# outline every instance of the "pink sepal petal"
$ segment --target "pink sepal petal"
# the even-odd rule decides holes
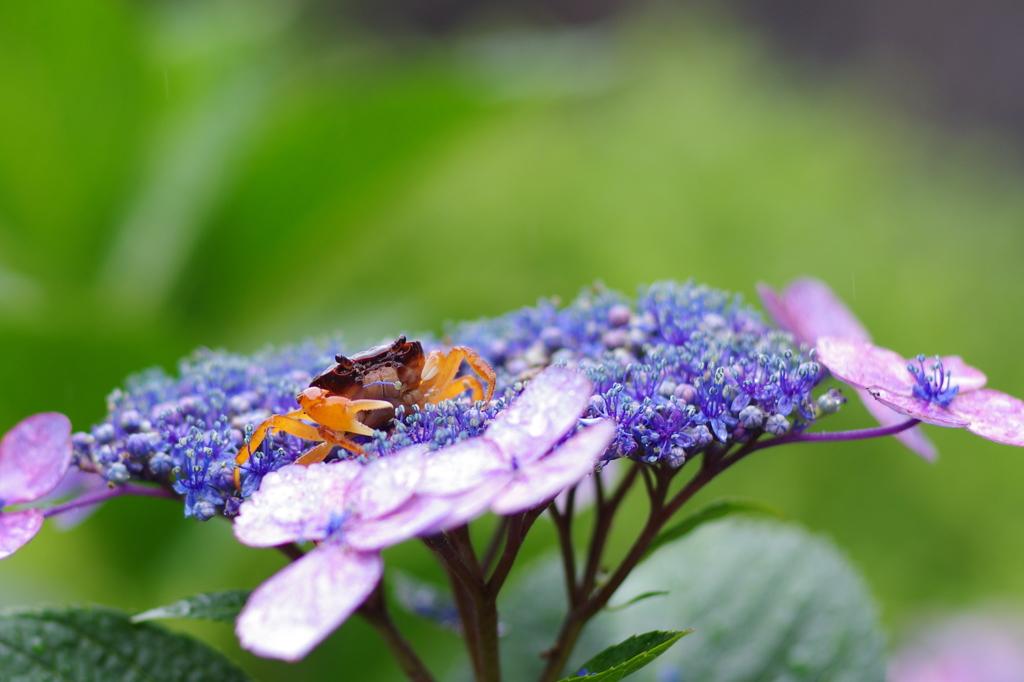
[[[567,487],[576,484],[588,474],[593,472],[595,464],[603,454],[615,436],[616,426],[608,421],[601,421],[579,432],[548,456],[520,470],[507,488],[498,495],[491,507],[494,514],[509,515],[532,509],[545,502],[550,500]]]
[[[800,278],[791,283],[783,292],[782,298],[794,335],[799,341],[813,345],[819,337],[832,336],[867,342],[871,340],[870,334],[857,318],[823,281],[812,278]]]
[[[268,547],[295,541],[323,540],[329,535],[338,515],[347,509],[347,492],[364,466],[354,461],[347,460],[330,464],[319,463],[308,466],[289,465],[267,475],[263,480],[258,491],[242,505],[234,523],[235,537],[249,546]]]
[[[0,559],[4,559],[11,555],[32,539],[39,530],[44,520],[43,512],[38,509],[28,509],[19,511],[0,513]]]
[[[0,441],[0,507],[37,500],[55,488],[69,468],[72,456],[71,423],[65,415],[58,413],[41,413],[26,418],[13,427]]]
[[[349,500],[353,507],[358,509],[361,518],[375,518],[387,515],[407,502],[412,496],[423,475],[426,446],[415,445],[406,448],[387,457],[378,458],[365,466],[349,492]]]
[[[383,561],[378,553],[359,552],[341,545],[325,543],[275,574],[252,593],[236,622],[236,633],[242,646],[259,656],[294,661],[301,659],[347,619],[365,600],[377,585],[383,573]]]
[[[947,409],[936,404],[919,398],[889,391],[883,388],[873,388],[869,391],[880,402],[898,412],[907,416],[932,425],[954,428],[962,428],[968,425],[968,420],[959,418],[950,413]]]
[[[596,490],[592,478],[596,476],[600,477],[604,491],[612,488],[622,475],[625,464],[618,464],[623,460],[620,458],[611,460],[603,464],[600,471],[595,471],[583,477],[575,486],[576,491],[573,497],[574,508],[577,512],[587,509],[593,504],[596,497]],[[564,490],[555,498],[554,502],[560,512],[565,513],[567,508],[568,498],[572,485]]]
[[[905,422],[909,417],[896,411],[880,402],[866,389],[854,389],[867,410],[881,426],[893,426]],[[934,462],[937,457],[937,450],[924,433],[920,426],[916,426],[896,434],[895,438],[909,449],[929,462]]]
[[[369,520],[356,520],[344,528],[341,539],[354,548],[365,551],[374,551],[395,545],[417,536],[435,533],[451,514],[454,505],[444,498],[417,496],[396,511],[386,516]]]
[[[968,431],[987,439],[1006,444],[1024,446],[1024,401],[1009,395],[990,389],[983,389],[956,396],[948,408],[951,413],[957,417],[969,420]]]
[[[591,393],[592,384],[583,373],[563,367],[552,366],[546,369],[531,380],[521,395],[504,411],[497,416],[485,432],[485,437],[495,442],[508,462],[514,458],[519,464],[527,464],[543,456],[576,424],[578,418],[588,405]]]
[[[818,338],[816,343],[817,359],[823,365],[838,379],[859,388],[881,388],[893,392],[911,393],[914,385],[913,377],[907,368],[907,361],[894,351],[878,347],[866,342],[836,337],[826,337]]]
[[[449,513],[445,518],[434,530],[437,532],[450,530],[459,527],[476,518],[485,512],[499,493],[512,481],[512,474],[509,470],[499,474],[496,474],[476,487],[457,495],[445,498],[451,505]]]
[[[464,440],[436,452],[426,454],[423,477],[417,487],[417,493],[441,496],[455,495],[474,488],[494,475],[508,469],[508,464],[495,443],[484,437],[476,437]]]
[[[958,356],[943,356],[941,360],[944,371],[950,371],[950,383],[959,387],[959,393],[974,391],[984,387],[987,382],[987,376],[980,370],[968,365]],[[932,363],[927,358],[924,362],[927,371]]]
[[[792,319],[781,295],[766,283],[758,282],[756,286],[756,290],[763,306],[771,320],[782,330],[796,335],[796,325]],[[809,342],[798,337],[798,341]]]

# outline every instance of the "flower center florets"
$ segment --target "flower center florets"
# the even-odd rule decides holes
[[[951,384],[951,371],[945,369],[939,356],[934,357],[935,362],[928,367],[932,373],[928,373],[925,366],[926,356],[921,354],[916,357],[917,364],[910,362],[906,367],[914,378],[913,396],[934,403],[946,408],[959,391],[959,386]]]

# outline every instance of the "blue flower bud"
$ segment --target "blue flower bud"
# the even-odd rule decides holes
[[[152,451],[152,442],[149,434],[132,433],[128,438],[125,445],[125,448],[129,455],[135,458],[140,459],[147,457]]]
[[[789,431],[790,425],[786,417],[780,414],[772,414],[766,419],[763,427],[764,431],[772,435],[779,436],[783,435]]]
[[[123,483],[129,480],[130,476],[129,471],[123,462],[114,462],[106,467],[103,473],[105,479],[112,485]]]
[[[116,435],[114,427],[110,424],[105,423],[97,426],[93,429],[93,435],[97,442],[101,444],[109,444],[115,439]]]
[[[764,420],[764,414],[759,408],[753,405],[749,405],[741,410],[738,416],[740,424],[747,429],[753,429],[761,427]]]

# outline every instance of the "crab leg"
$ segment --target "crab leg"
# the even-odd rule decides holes
[[[303,410],[296,410],[284,415],[273,415],[265,420],[259,425],[250,438],[249,442],[243,445],[235,459],[237,466],[245,463],[250,457],[253,451],[259,448],[270,429],[277,429],[304,439],[318,441],[322,440],[316,428],[299,420],[300,417],[308,417]]]
[[[273,415],[262,422],[253,433],[249,441],[241,447],[235,459],[236,467],[234,471],[234,477],[236,488],[241,489],[241,471],[239,467],[251,457],[252,452],[259,448],[270,430],[275,429],[308,440],[320,441],[325,440],[316,427],[300,421],[297,417],[308,417],[303,410],[297,410],[284,415]]]
[[[461,346],[456,348],[462,352],[467,363],[476,373],[480,377],[487,382],[487,391],[482,399],[486,402],[490,402],[494,392],[496,383],[496,374],[491,366],[481,357],[474,351],[467,347]],[[474,391],[474,400],[479,400],[476,395]]]
[[[453,398],[467,390],[472,389],[472,400],[477,401],[482,400],[484,395],[484,389],[479,379],[475,376],[465,376],[457,379],[452,383],[438,395],[430,398],[429,402],[436,404],[436,403]]]
[[[312,448],[295,460],[295,464],[299,464],[304,466],[308,466],[314,463],[322,462],[330,453],[335,444],[325,440],[325,442],[318,445]]]
[[[446,356],[440,351],[433,351],[428,354],[422,374],[423,380],[428,386],[425,396],[428,402],[435,403],[455,396],[468,388],[474,388],[474,400],[482,399],[489,401],[493,393],[495,381],[495,373],[488,363],[481,358],[476,352],[466,346],[456,346]],[[474,377],[463,377],[462,380],[468,380],[472,383],[453,384],[456,375],[463,360],[482,378],[489,384],[485,394],[479,381]],[[459,388],[453,389],[453,385]]]
[[[331,396],[324,399],[318,400],[304,406],[305,414],[312,420],[332,431],[352,433],[369,436],[375,432],[369,427],[358,419],[359,413],[382,409],[394,410],[393,405],[389,401],[370,399],[361,399],[353,400],[339,396]],[[327,438],[315,438],[312,440],[319,440]]]

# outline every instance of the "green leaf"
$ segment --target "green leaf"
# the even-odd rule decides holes
[[[172,633],[153,624],[132,624],[126,614],[111,609],[71,607],[59,609],[21,609],[0,612],[0,678],[22,682],[97,682],[110,680],[140,682],[248,682],[250,678],[220,653],[187,636]]]
[[[606,606],[605,611],[618,611],[638,602],[652,597],[668,595],[670,591],[664,590],[657,591],[652,591],[643,593],[622,604],[614,606]]]
[[[214,620],[224,622],[233,622],[241,610],[252,590],[236,589],[195,595],[170,604],[145,611],[132,617],[131,622],[136,623],[156,619],[178,618]]]
[[[657,672],[672,667],[686,679],[707,682],[753,682],[765,680],[851,682],[876,682],[885,678],[884,648],[875,607],[865,584],[846,558],[827,539],[811,534],[797,526],[764,520],[730,519],[707,525],[669,545],[636,569],[618,591],[621,599],[657,588],[672,590],[670,596],[606,616],[612,641],[639,630],[693,628],[695,632],[650,668],[637,674],[637,682],[654,682]]]
[[[588,660],[581,666],[577,668],[577,675],[572,678],[566,678],[563,682],[582,677],[594,682],[616,682],[644,667],[666,651],[682,637],[693,630],[685,631],[653,631],[639,635],[632,636],[620,643],[610,647]]]
[[[702,525],[709,522],[734,514],[764,514],[783,519],[784,515],[781,510],[762,502],[737,498],[725,498],[714,501],[695,511],[675,525],[663,530],[652,542],[645,554],[645,559],[650,557],[656,550],[667,543],[680,539]]]
[[[865,583],[834,544],[793,524],[737,517],[706,524],[666,546],[635,569],[615,595],[614,603],[624,603],[655,590],[668,590],[670,594],[645,600],[615,612],[602,611],[584,630],[571,661],[582,660],[640,631],[695,629],[691,634],[649,666],[633,675],[628,682],[651,682],[680,674],[683,679],[704,682],[762,682],[769,679],[790,682],[876,682],[885,678],[884,647],[877,613]],[[502,667],[505,680],[536,679],[544,663],[538,654],[552,645],[566,608],[560,557],[552,554],[527,567],[500,595],[499,607],[506,634],[502,637]],[[562,671],[563,677],[579,669]]]

